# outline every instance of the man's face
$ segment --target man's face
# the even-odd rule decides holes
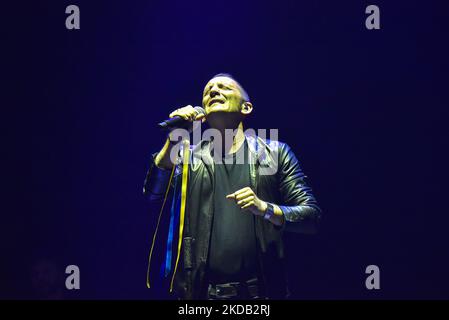
[[[217,77],[210,80],[207,84],[204,90],[202,103],[207,115],[211,113],[218,112],[236,112],[240,113],[242,103],[244,103],[239,86],[233,79],[226,77]]]

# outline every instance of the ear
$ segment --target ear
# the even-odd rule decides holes
[[[244,102],[241,107],[241,113],[244,115],[248,115],[252,112],[253,108],[253,107],[252,103],[248,102]]]

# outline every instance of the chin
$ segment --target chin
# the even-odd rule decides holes
[[[229,111],[227,110],[229,109],[225,106],[217,106],[213,107],[209,109],[208,109],[207,113],[208,115],[212,113],[225,112]]]

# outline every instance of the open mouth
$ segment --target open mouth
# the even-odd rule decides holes
[[[212,99],[209,103],[208,105],[211,106],[217,103],[223,104],[224,102],[224,100],[220,99]]]

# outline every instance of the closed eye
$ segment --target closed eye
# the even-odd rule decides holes
[[[234,89],[233,88],[222,84],[220,83],[216,85],[219,87],[217,88],[230,91]],[[204,97],[208,95],[210,91],[213,86],[214,85],[211,85],[204,91],[203,96]]]

